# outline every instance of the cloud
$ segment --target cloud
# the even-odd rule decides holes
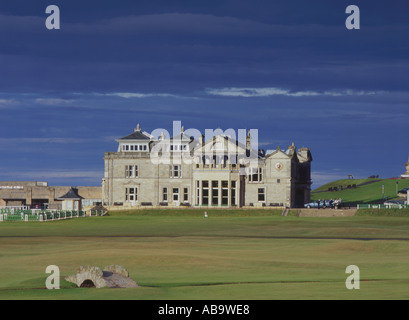
[[[72,104],[75,100],[66,99],[56,98],[39,98],[35,99],[35,103],[51,106],[68,105]]]
[[[140,98],[159,97],[177,97],[175,98],[179,97],[176,95],[165,93],[140,93],[122,92],[116,92],[112,93],[96,94],[94,95],[113,96],[120,97],[128,99],[131,98]]]
[[[201,98],[197,97],[188,95],[185,95],[187,96],[174,94],[166,93],[152,93],[132,92],[112,92],[108,93],[90,93],[92,94],[84,93],[74,93],[77,95],[90,95],[94,96],[111,97],[118,97],[126,99],[136,99],[157,98],[166,98],[187,99],[192,99],[196,100]]]
[[[0,99],[0,108],[6,108],[12,106],[14,106],[18,104],[16,100],[12,99]]]
[[[22,138],[0,138],[0,144],[10,143],[14,144],[29,143],[50,143],[61,144],[82,143],[87,143],[92,142],[92,139],[87,139],[65,138],[30,138],[24,137]]]
[[[238,88],[232,87],[230,88],[212,89],[210,88],[206,89],[206,93],[210,95],[224,96],[229,97],[255,97],[282,96],[296,97],[311,96],[355,96],[372,95],[377,94],[383,92],[369,91],[344,90],[322,91],[324,92],[314,91],[291,91],[288,89],[277,88],[273,87],[259,88]]]
[[[102,179],[103,175],[103,171],[73,170],[59,169],[53,169],[55,170],[41,171],[19,171],[11,172],[9,171],[2,176],[6,178],[10,177],[15,180],[36,180],[40,179],[44,180],[63,179]]]
[[[46,20],[42,17],[34,16],[26,16],[8,15],[0,14],[0,33],[21,32],[27,32],[31,33],[38,32],[38,30],[44,31],[45,27],[44,21]]]
[[[268,35],[273,32],[279,34],[282,30],[283,26],[279,25],[270,25],[252,20],[226,16],[217,16],[210,14],[184,13],[163,13],[159,14],[137,15],[122,16],[90,22],[73,23],[68,25],[64,30],[75,33],[108,34],[118,34],[122,35],[127,34],[176,34],[193,34],[196,36],[205,35],[222,36],[220,35],[238,36],[249,35],[247,36],[262,35]]]

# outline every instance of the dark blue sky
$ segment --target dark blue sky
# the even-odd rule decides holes
[[[1,0],[0,8],[0,180],[44,180],[56,185],[101,185],[104,151],[117,151],[114,139],[130,134],[139,122],[148,133],[159,127],[171,131],[173,120],[181,120],[185,128],[210,129],[258,129],[260,147],[267,149],[284,148],[294,142],[297,147],[310,147],[313,155],[313,187],[352,174],[359,179],[378,174],[386,178],[400,175],[409,156],[409,3],[403,0],[379,1],[340,0],[330,1],[275,0],[243,1],[237,0],[155,1]],[[61,30],[47,30],[45,8],[53,3],[61,9]],[[359,6],[361,14],[361,30],[347,30],[345,8],[351,4]]]

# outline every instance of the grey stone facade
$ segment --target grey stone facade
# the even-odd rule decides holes
[[[293,144],[285,150],[280,149],[263,151],[252,149],[252,138],[249,131],[244,144],[224,135],[216,135],[205,141],[204,137],[199,135],[198,140],[186,135],[182,127],[181,133],[171,138],[166,138],[162,135],[156,139],[138,126],[133,133],[116,141],[120,143],[117,152],[105,152],[105,171],[102,184],[104,206],[115,207],[135,208],[147,206],[231,207],[301,207],[310,200],[311,184],[311,154],[308,148],[297,149]]]

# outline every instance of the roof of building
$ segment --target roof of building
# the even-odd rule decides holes
[[[150,140],[151,138],[143,132],[139,131],[136,131],[131,134],[122,138],[118,139],[121,140]]]
[[[79,200],[84,198],[80,196],[79,196],[77,192],[74,188],[71,188],[66,194],[58,198],[58,200],[74,199]]]
[[[170,140],[185,141],[189,141],[194,140],[193,138],[187,135],[183,132],[180,133],[176,135],[171,138],[170,139]]]
[[[149,133],[142,131],[142,130],[139,124],[138,124],[133,133],[119,139],[120,140],[151,140],[152,138],[152,137]]]

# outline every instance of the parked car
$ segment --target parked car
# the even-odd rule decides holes
[[[306,208],[323,208],[330,207],[330,203],[326,199],[324,204],[324,200],[321,200],[318,206],[318,201],[314,201],[306,204],[303,206]]]
[[[387,200],[389,201],[385,201],[384,204],[385,205],[403,205],[405,204],[405,200]]]
[[[304,208],[318,208],[318,202],[316,201],[311,202],[306,204],[304,204]]]
[[[341,198],[336,200],[320,200],[319,206],[318,204],[318,200],[316,201],[311,202],[304,205],[305,208],[338,208],[341,206],[342,202]]]

